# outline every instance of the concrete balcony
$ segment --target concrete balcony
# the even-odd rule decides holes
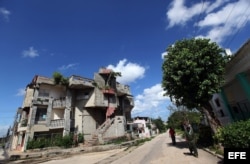
[[[50,129],[64,128],[64,126],[65,120],[63,119],[58,119],[54,120],[51,120],[50,127]]]
[[[52,105],[53,103],[53,108],[65,108],[66,106],[66,100],[64,99],[54,99]]]
[[[127,95],[126,98],[127,100],[125,105],[128,105],[134,107],[134,98],[131,96]]]
[[[18,127],[17,132],[26,131],[27,129],[27,124],[19,123],[18,122]]]
[[[130,93],[130,89],[128,85],[124,85],[119,83],[116,83],[116,87],[118,96],[121,95],[126,95],[124,94],[128,95],[132,94]]]
[[[92,84],[94,81],[90,79],[86,78],[85,78],[78,76],[73,75],[73,76],[70,77],[69,82],[69,87],[72,88],[78,88],[82,89],[87,88],[94,88],[93,84]]]
[[[33,100],[32,99],[32,103],[35,105],[48,105],[49,103],[49,98],[38,98]]]

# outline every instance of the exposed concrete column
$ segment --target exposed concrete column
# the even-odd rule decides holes
[[[37,106],[32,106],[30,112],[31,112],[30,115],[30,120],[28,121],[27,128],[25,135],[24,142],[23,151],[26,151],[27,149],[27,145],[29,138],[32,139],[33,139],[34,133],[32,128],[30,127],[33,127],[35,123],[35,119],[37,108]]]
[[[24,142],[23,151],[26,151],[27,149],[27,144],[29,140],[29,138],[32,139],[33,138],[33,134],[31,137],[31,133],[27,131],[25,134]]]
[[[39,88],[35,88],[34,91],[34,97],[33,95],[34,99],[37,99],[39,92]]]
[[[53,101],[52,102],[53,98],[49,98],[49,103],[47,109],[47,117],[46,122],[48,127],[50,127],[51,119],[52,106],[54,105],[52,105]]]
[[[66,106],[64,114],[64,121],[65,119],[64,128],[63,136],[68,135],[69,135],[70,131],[70,115],[71,107],[72,99],[72,95],[70,91],[71,90],[67,90],[67,93],[65,101],[66,101]]]
[[[30,113],[31,111],[30,117],[31,117],[29,122],[28,123],[28,130],[27,128],[28,132],[31,128],[31,126],[32,128],[35,123],[35,120],[37,108],[37,106],[33,106],[32,105],[31,109]]]

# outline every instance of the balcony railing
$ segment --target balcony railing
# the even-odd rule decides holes
[[[74,88],[75,87],[85,88],[89,88],[93,87],[92,88],[94,87],[92,83],[95,82],[91,79],[85,78],[78,76],[73,75],[73,76],[70,77],[69,82],[69,86]]]
[[[34,100],[32,100],[33,104],[40,105],[48,105],[49,103],[49,98],[38,98]]]
[[[116,83],[116,86],[118,94],[122,94],[120,95],[125,94],[131,94],[130,91],[130,87],[128,85],[124,85],[119,83]]]
[[[23,119],[21,120],[20,125],[22,127],[26,127],[27,126],[28,120],[26,117],[25,119]]]
[[[51,120],[50,127],[50,129],[60,128],[64,128],[64,126],[65,120],[63,119],[57,119],[55,120]]]
[[[22,119],[18,124],[18,129],[17,130],[18,132],[22,131],[26,131],[27,129],[27,124],[28,126],[27,122],[28,124],[28,119]]]
[[[24,127],[19,125],[17,129],[18,132],[22,131],[26,131],[27,130],[27,126]]]
[[[64,108],[66,105],[66,100],[64,99],[55,99],[53,102],[53,108]]]

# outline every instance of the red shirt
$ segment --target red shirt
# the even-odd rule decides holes
[[[174,137],[175,133],[174,129],[170,128],[169,133],[172,137],[173,135]]]

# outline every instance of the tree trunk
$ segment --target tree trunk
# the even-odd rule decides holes
[[[217,129],[220,127],[221,127],[221,123],[220,122],[213,111],[213,109],[210,104],[205,104],[202,108],[202,112],[206,115],[208,122],[214,134],[215,132],[216,134]]]

